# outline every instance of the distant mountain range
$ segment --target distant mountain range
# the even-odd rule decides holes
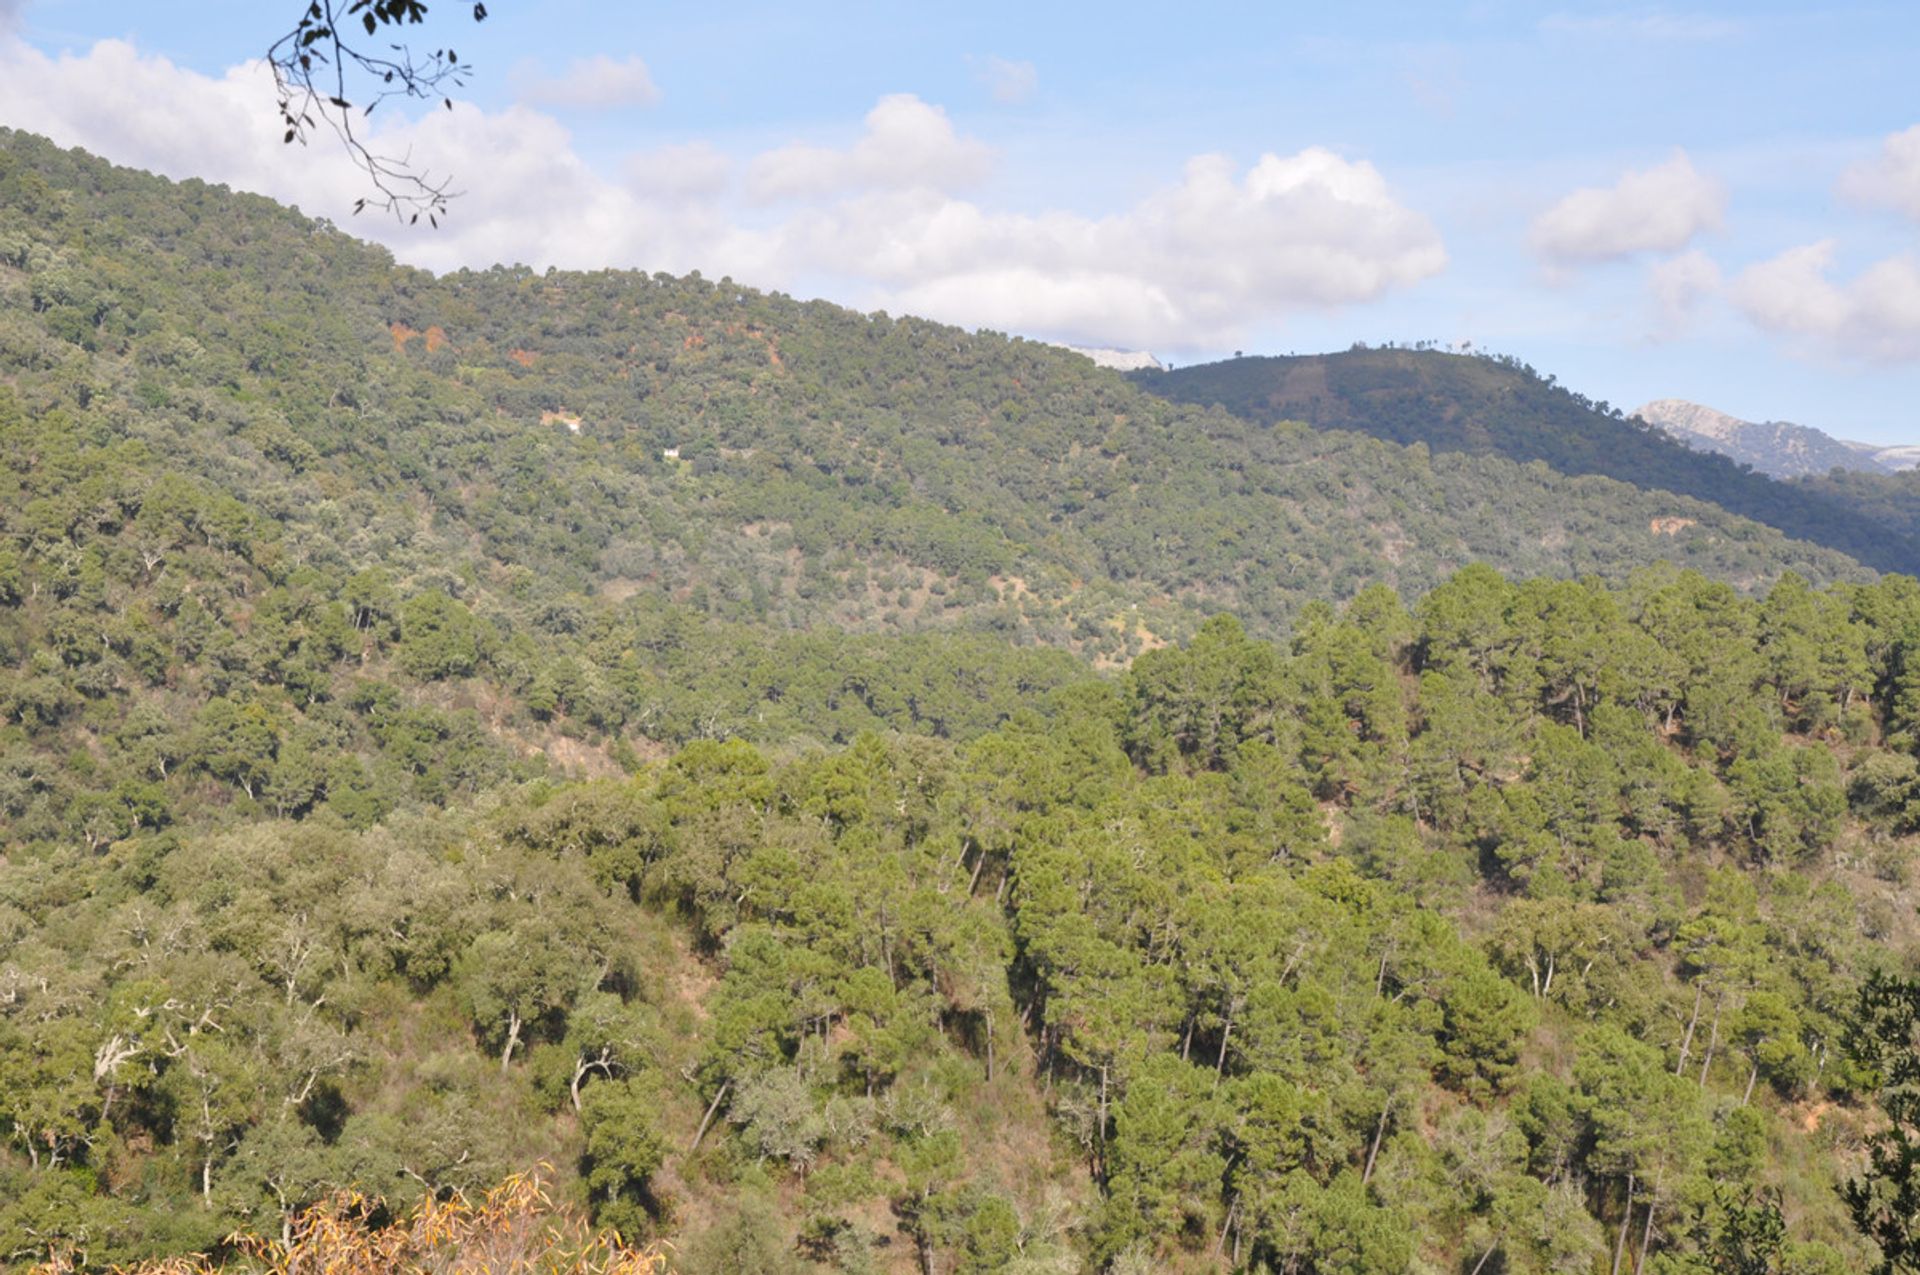
[[[1661,399],[1645,404],[1633,413],[1693,449],[1721,454],[1773,477],[1783,479],[1826,474],[1834,468],[1872,473],[1900,472],[1920,466],[1920,445],[1884,447],[1836,438],[1817,429],[1784,421],[1749,422],[1703,405],[1680,399]]]

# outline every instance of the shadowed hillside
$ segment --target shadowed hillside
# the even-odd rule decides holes
[[[1146,371],[1130,374],[1135,383],[1170,400],[1202,406],[1216,405],[1259,424],[1298,420],[1323,430],[1351,430],[1401,444],[1424,443],[1434,451],[1542,462],[1563,474],[1602,475],[1643,489],[1669,491],[1708,501],[1793,536],[1828,546],[1882,570],[1910,572],[1920,568],[1920,544],[1902,528],[1888,527],[1823,491],[1776,482],[1723,456],[1697,451],[1601,402],[1592,402],[1513,360],[1400,349],[1359,349],[1337,354],[1242,358],[1166,372]]]

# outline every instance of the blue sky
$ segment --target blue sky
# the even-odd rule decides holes
[[[1688,397],[1751,419],[1791,419],[1873,442],[1920,442],[1920,98],[1911,93],[1920,22],[1911,6],[1364,5],[732,5],[719,9],[498,0],[477,27],[461,2],[438,0],[421,44],[452,43],[478,72],[454,114],[391,122],[387,141],[449,169],[467,194],[438,233],[349,218],[355,176],[330,154],[278,147],[269,88],[242,65],[298,13],[294,2],[173,4],[0,0],[0,122],[34,129],[130,164],[262,190],[381,240],[403,258],[437,269],[495,260],[730,273],[745,283],[1040,336],[1151,350],[1180,364],[1225,353],[1340,349],[1355,341],[1462,340],[1519,356],[1592,396],[1629,406],[1654,397]]]

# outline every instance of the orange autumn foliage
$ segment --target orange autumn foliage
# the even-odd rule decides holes
[[[341,1193],[294,1218],[284,1239],[239,1235],[229,1238],[230,1256],[217,1261],[200,1254],[115,1270],[115,1275],[533,1275],[665,1275],[665,1260],[656,1250],[631,1248],[614,1232],[592,1230],[578,1214],[551,1201],[538,1174],[511,1177],[476,1203],[458,1195],[444,1202],[429,1198],[386,1226],[372,1222],[385,1211],[380,1200],[355,1193]],[[31,1275],[70,1275],[81,1268],[70,1256],[35,1267]]]

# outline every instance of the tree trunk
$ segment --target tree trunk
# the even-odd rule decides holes
[[[1382,1143],[1385,1127],[1391,1111],[1392,1101],[1389,1097],[1376,1126],[1376,1130],[1371,1143],[1363,1171],[1362,1186],[1368,1185],[1375,1166],[1378,1152]]]
[[[1741,1104],[1742,1108],[1748,1105],[1757,1080],[1758,1064],[1755,1060],[1751,1065],[1749,1079],[1746,1085]]]
[[[1697,1025],[1704,990],[1696,983],[1696,996],[1680,1049],[1675,1072],[1676,1077],[1680,1076],[1683,1072]]]
[[[1648,1252],[1654,1224],[1654,1216],[1657,1199],[1657,1185],[1656,1196],[1649,1198],[1642,1241],[1633,1270],[1633,1275],[1641,1275]]]
[[[1469,1275],[1479,1275],[1482,1270],[1495,1252],[1499,1250],[1502,1236],[1496,1235],[1495,1240],[1483,1254],[1472,1269]]]
[[[935,1275],[934,1252],[931,1237],[928,1232],[926,1220],[922,1219],[915,1228],[916,1241],[923,1275]],[[925,1198],[923,1194],[922,1204],[924,1212]]]
[[[1224,1074],[1224,1068],[1233,1021],[1230,1016],[1226,1021],[1217,1058],[1216,1071],[1216,1083]]]
[[[1699,1077],[1699,1085],[1704,1088],[1714,1053],[1717,1047],[1718,1030],[1724,997],[1716,997],[1714,1016],[1712,1021],[1709,1040]]]
[[[1634,1175],[1630,1173],[1627,1179],[1627,1188],[1626,1201],[1617,1235],[1616,1245],[1610,1275],[1619,1275],[1634,1203]]]
[[[1233,1228],[1234,1222],[1240,1206],[1240,1198],[1237,1192],[1231,1203],[1228,1211],[1223,1221],[1223,1226],[1216,1247],[1216,1256],[1225,1256],[1227,1240]]]
[[[501,1070],[503,1074],[507,1072],[513,1052],[517,1046],[522,1023],[520,1016],[515,1012],[509,1014],[509,1030],[506,1041],[501,1057]]]
[[[991,1084],[994,1079],[995,1071],[994,1036],[994,1028],[993,1015],[989,1013],[985,1016],[986,1032],[986,1059],[987,1081]]]
[[[697,1150],[713,1120],[730,1086],[730,1078],[722,1084],[708,1108],[689,1148],[689,1154]]]

